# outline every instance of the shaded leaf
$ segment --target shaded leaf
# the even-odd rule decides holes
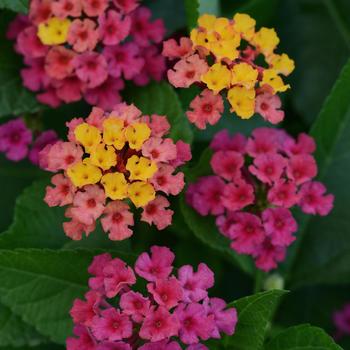
[[[238,320],[235,332],[233,336],[225,336],[223,340],[226,349],[233,350],[258,350],[262,348],[264,343],[265,335],[268,325],[281,298],[286,292],[282,290],[274,290],[260,293],[240,299],[230,304],[236,308],[238,313]]]
[[[65,250],[60,251],[29,249],[19,249],[15,250],[0,250],[0,278],[1,282],[0,289],[2,302],[16,314],[21,316],[25,322],[33,326],[42,334],[48,337],[54,342],[63,343],[72,332],[72,322],[69,315],[69,311],[75,298],[82,297],[87,290],[87,268],[98,251],[77,250],[73,251]],[[128,255],[124,253],[118,253],[118,257],[128,260]]]
[[[0,0],[0,8],[12,10],[12,11],[17,12],[26,13],[28,9],[28,0]]]
[[[23,322],[21,318],[13,313],[9,308],[5,306],[0,304],[0,350],[4,347],[13,346],[17,347],[26,345],[33,346],[38,344],[42,342],[46,342],[46,339],[37,332],[34,327],[30,326]]]
[[[283,331],[268,343],[265,347],[266,350],[341,350],[341,347],[336,344],[332,338],[328,335],[320,328],[314,327],[310,325],[299,325],[297,326],[288,328],[288,329]]]
[[[340,76],[326,101],[320,114],[312,129],[311,134],[317,142],[316,158],[319,166],[319,180],[325,183],[330,193],[335,194],[335,207],[328,217],[320,217],[304,216],[300,231],[300,236],[296,243],[297,252],[295,256],[291,279],[293,285],[316,283],[344,283],[349,282],[350,270],[350,219],[348,213],[348,209],[350,205],[350,187],[346,185],[348,181],[348,174],[350,170],[350,141],[349,137],[350,129],[350,102],[348,93],[350,88],[350,60],[344,68]]]

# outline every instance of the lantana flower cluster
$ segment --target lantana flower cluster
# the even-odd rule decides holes
[[[17,118],[0,125],[0,152],[5,154],[8,159],[14,161],[20,161],[28,157],[28,158],[32,164],[39,165],[39,154],[46,146],[54,143],[58,140],[58,136],[54,130],[48,130],[41,132],[34,137],[32,130],[27,127],[26,124],[22,118]]]
[[[159,81],[162,77],[166,67],[158,45],[164,37],[165,31],[162,19],[151,21],[151,11],[146,7],[140,5],[138,0],[31,0],[28,16],[20,15],[11,23],[7,33],[7,38],[16,40],[15,50],[23,56],[26,67],[20,70],[24,86],[37,93],[37,100],[54,108],[63,103],[75,102],[83,98],[90,104],[110,110],[121,101],[119,92],[123,89],[125,80],[131,80],[138,85],[145,85],[152,79]]]
[[[287,248],[295,239],[294,233],[298,230],[298,225],[291,212],[292,207],[299,206],[305,214],[326,216],[330,212],[333,206],[334,195],[326,193],[326,187],[320,182],[312,180],[317,176],[317,165],[313,156],[316,146],[313,138],[305,134],[301,134],[295,139],[282,130],[270,128],[258,128],[253,131],[252,136],[248,138],[238,133],[231,137],[226,129],[218,133],[213,139],[210,146],[214,153],[210,162],[214,175],[205,176],[189,186],[186,195],[187,201],[201,216],[210,215],[216,216],[216,224],[220,232],[231,240],[231,248],[240,254],[247,254],[253,257],[258,268],[267,271],[277,267],[277,263],[284,260]]]
[[[217,123],[224,111],[224,101],[223,97],[227,98],[233,112],[243,119],[251,118],[254,113],[258,113],[266,120],[274,124],[278,123],[284,119],[284,113],[281,109],[281,101],[278,93],[286,91],[290,86],[285,84],[281,76],[288,76],[294,69],[294,61],[285,54],[274,53],[279,41],[275,30],[263,27],[259,30],[255,30],[255,20],[246,14],[236,13],[232,20],[207,14],[201,16],[198,20],[198,27],[192,30],[190,37],[182,37],[178,43],[173,39],[165,41],[162,54],[172,60],[177,60],[173,68],[168,71],[168,78],[171,84],[178,88],[189,88],[193,83],[203,88],[199,95],[194,98],[187,113],[188,119],[200,129],[205,129],[208,124],[213,125]]]
[[[172,223],[173,210],[167,209],[170,204],[166,196],[179,194],[184,186],[184,174],[175,170],[191,158],[190,146],[179,139],[175,144],[172,139],[164,136],[169,132],[170,126],[166,117],[157,115],[143,116],[134,105],[118,104],[112,112],[108,113],[95,106],[87,119],[75,118],[68,123],[68,142],[61,141],[47,147],[40,153],[42,166],[52,172],[64,172],[54,175],[51,182],[55,187],[47,186],[45,200],[49,206],[68,206],[64,216],[72,220],[63,224],[66,235],[75,240],[81,240],[83,232],[87,235],[95,229],[96,222],[100,216],[103,230],[109,233],[110,240],[122,240],[131,236],[133,232],[130,227],[134,224],[133,214],[129,211],[131,202],[137,208],[143,208],[141,220],[150,224],[155,224],[160,231]]]
[[[206,346],[199,343],[211,338],[220,339],[222,333],[233,335],[237,321],[237,311],[233,308],[228,308],[225,301],[219,298],[209,298],[208,289],[214,286],[214,274],[206,264],[200,263],[196,272],[190,265],[184,265],[177,270],[177,278],[173,273],[174,254],[166,247],[152,246],[151,254],[143,253],[139,256],[135,264],[134,269],[118,258],[113,258],[108,254],[103,254],[95,257],[88,270],[92,276],[89,280],[90,289],[85,296],[85,300],[76,299],[70,312],[75,325],[74,332],[76,337],[67,339],[67,350],[179,350],[183,349],[180,344],[185,345],[187,350],[208,350]],[[135,284],[144,286],[146,280],[144,295],[134,290]]]

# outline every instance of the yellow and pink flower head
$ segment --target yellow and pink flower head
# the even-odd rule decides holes
[[[256,32],[255,25],[255,20],[248,15],[237,13],[232,20],[207,14],[201,16],[198,20],[198,27],[192,30],[189,38],[181,38],[178,44],[173,38],[164,43],[163,54],[171,60],[177,59],[176,64],[168,72],[168,78],[172,86],[186,88],[194,83],[205,88],[191,103],[187,115],[188,119],[200,129],[205,129],[207,124],[215,124],[220,118],[224,110],[223,95],[227,98],[231,107],[231,111],[236,113],[241,119],[249,119],[256,113],[261,114],[264,119],[274,124],[280,122],[284,117],[284,112],[280,110],[281,102],[278,93],[286,91],[291,86],[284,83],[282,76],[288,76],[294,69],[294,61],[285,54],[279,54],[275,53],[279,40],[275,30],[263,27]]]
[[[164,195],[177,195],[184,188],[184,173],[175,171],[177,167],[183,164],[191,158],[190,146],[180,140],[174,143],[172,139],[164,136],[169,132],[170,126],[166,117],[157,115],[145,116],[133,105],[120,104],[110,113],[106,113],[101,109],[95,107],[87,119],[76,118],[69,122],[68,142],[58,142],[45,148],[40,154],[42,167],[53,172],[63,171],[52,178],[53,187],[47,186],[45,200],[49,206],[69,206],[65,215],[72,220],[63,224],[65,233],[73,239],[81,239],[83,232],[87,235],[94,230],[96,221],[100,216],[103,230],[108,233],[111,240],[121,240],[132,236],[132,230],[128,227],[134,224],[133,214],[129,210],[131,202],[137,208],[143,208],[141,220],[154,225],[161,230],[171,224],[173,211],[167,208],[170,203]]]

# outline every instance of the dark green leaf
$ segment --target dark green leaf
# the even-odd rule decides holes
[[[314,217],[308,216],[301,225],[300,233],[298,254],[295,259],[291,279],[294,285],[322,282],[327,283],[344,283],[349,282],[350,270],[350,222],[348,211],[350,204],[350,189],[348,185],[348,174],[350,170],[350,102],[348,93],[350,88],[350,60],[344,68],[332,91],[327,99],[321,112],[310,133],[316,140],[318,146],[316,156],[319,167],[319,180],[326,184],[330,192],[335,194],[335,207],[328,217]]]
[[[53,344],[49,343],[51,344],[44,344],[37,346],[33,347],[29,346],[17,347],[0,347],[0,350],[64,350],[67,348],[57,344]]]
[[[281,45],[286,53],[296,61],[296,68],[289,78],[292,88],[290,92],[294,106],[298,114],[302,116],[307,123],[311,124],[316,118],[321,109],[323,101],[329,93],[342,68],[349,56],[349,44],[350,36],[344,39],[343,30],[344,24],[350,30],[347,14],[350,10],[350,2],[346,0],[285,0],[279,1],[280,5],[278,16],[279,24],[276,28],[281,38]],[[332,13],[327,6],[328,2],[332,7]]]
[[[286,292],[282,290],[272,290],[274,291],[263,292],[237,300],[231,304],[237,309],[238,315],[238,321],[234,335],[230,337],[226,335],[223,341],[226,349],[233,350],[258,350],[263,347],[266,331],[269,324],[280,299]]]
[[[9,22],[9,17],[3,10],[0,14],[0,53],[1,51],[0,60],[0,116],[13,115],[19,115],[23,113],[35,112],[39,110],[40,106],[33,93],[23,87],[20,75],[20,70],[22,66],[21,60],[18,54],[15,53],[13,49],[13,42],[8,41],[4,36]],[[14,0],[9,0],[8,3],[12,2]]]
[[[11,10],[15,12],[19,12],[26,13],[28,9],[28,0],[0,0],[0,8],[7,9]]]
[[[328,335],[320,328],[314,327],[310,325],[297,325],[299,326],[292,327],[282,332],[269,342],[265,347],[266,350],[341,350],[341,347],[336,344],[332,338]]]
[[[197,20],[199,16],[199,5],[198,0],[184,0],[188,27],[190,31],[194,26],[195,28],[197,24]]]
[[[4,347],[11,346],[21,346],[28,345],[33,346],[46,341],[46,339],[37,332],[34,327],[30,326],[23,322],[21,318],[13,313],[9,308],[5,306],[0,304],[0,350]]]
[[[5,250],[0,251],[0,289],[2,302],[12,310],[15,314],[20,315],[25,322],[33,326],[42,334],[48,337],[54,342],[63,343],[72,332],[72,323],[69,315],[69,311],[75,298],[82,297],[87,288],[87,268],[91,262],[94,255],[99,253],[95,251],[77,250],[73,251],[65,250],[60,251],[28,249],[18,249],[9,251]],[[129,256],[118,252],[118,257],[128,260]]]
[[[179,98],[172,87],[167,83],[163,82],[161,83],[153,83],[145,87],[137,88],[139,87],[134,87],[130,88],[125,91],[125,98],[129,103],[133,103],[137,107],[145,114],[152,114],[166,115],[171,125],[170,137],[176,140],[180,139],[188,143],[192,142],[193,135],[188,121],[183,112]]]

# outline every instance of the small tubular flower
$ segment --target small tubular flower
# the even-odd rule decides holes
[[[261,115],[267,121],[275,124],[281,122],[284,117],[284,112],[280,110],[281,102],[278,94],[286,91],[291,87],[283,82],[281,75],[288,76],[295,68],[294,61],[285,53],[279,54],[275,52],[279,39],[274,29],[265,28],[255,31],[256,21],[247,14],[236,13],[232,20],[212,15],[204,14],[198,18],[198,26],[191,31],[190,38],[181,37],[178,44],[173,38],[165,41],[163,45],[163,55],[174,62],[173,67],[168,70],[168,79],[172,86],[186,88],[194,83],[203,89],[193,100],[190,104],[190,110],[186,114],[189,120],[201,129],[205,129],[208,124],[212,125],[217,123],[223,113],[223,108],[210,108],[211,103],[207,104],[209,111],[202,107],[200,103],[204,91],[208,91],[222,100],[226,98],[230,105],[230,110],[243,119],[248,119],[256,113]],[[189,64],[196,61],[195,65]]]
[[[329,214],[333,207],[334,196],[327,193],[326,187],[321,183],[313,180],[317,173],[317,164],[312,154],[316,148],[314,140],[309,135],[301,134],[295,139],[282,130],[264,127],[255,129],[247,140],[242,134],[230,136],[227,130],[220,131],[212,140],[210,147],[213,151],[210,163],[214,175],[199,177],[196,182],[190,184],[187,189],[186,198],[187,203],[202,216],[212,215],[216,217],[216,225],[219,232],[231,241],[230,246],[233,250],[240,254],[250,255],[258,268],[267,271],[274,269],[285,259],[287,249],[296,239],[295,234],[299,228],[292,214],[291,208],[298,206],[304,213],[324,216]]]
[[[159,45],[165,35],[165,29],[162,19],[152,20],[152,12],[137,0],[31,0],[28,15],[19,15],[10,23],[7,36],[10,40],[14,40],[16,52],[23,56],[24,66],[20,73],[25,87],[35,92],[39,102],[55,108],[64,103],[76,102],[83,99],[88,103],[110,111],[121,101],[120,91],[124,89],[124,81],[132,81],[138,85],[146,85],[152,80],[160,81],[165,76],[166,64]],[[199,76],[206,70],[206,62],[202,59],[202,67],[199,71]]]
[[[76,299],[73,303],[70,314],[74,323],[74,336],[67,339],[67,350],[83,349],[90,350],[179,350],[183,349],[194,350],[204,350],[209,348],[201,344],[200,340],[218,339],[224,334],[230,335],[234,334],[237,322],[237,312],[235,308],[229,307],[223,299],[209,297],[208,290],[214,286],[214,274],[208,266],[203,263],[199,264],[196,273],[191,265],[185,265],[180,267],[177,275],[172,273],[173,267],[174,254],[166,247],[151,246],[151,256],[146,252],[142,253],[137,259],[133,268],[117,257],[113,259],[111,255],[107,253],[95,256],[88,270],[91,276],[89,283],[89,290],[85,295],[85,300]],[[137,285],[148,280],[147,288],[143,294],[136,290]]]
[[[53,188],[49,185],[44,199],[49,206],[67,206],[66,217],[71,220],[63,224],[65,233],[75,240],[82,239],[83,233],[90,234],[95,228],[97,221],[101,218],[102,228],[111,240],[121,240],[129,238],[133,233],[134,218],[130,207],[141,208],[141,220],[162,230],[171,224],[174,211],[169,208],[168,195],[178,195],[184,187],[184,174],[178,171],[179,167],[191,159],[190,146],[179,140],[176,144],[166,136],[170,127],[165,116],[143,116],[135,106],[123,104],[117,104],[111,113],[95,107],[87,119],[77,118],[68,123],[68,142],[59,141],[44,148],[40,153],[40,163],[46,170],[54,172],[64,170],[52,178]]]

